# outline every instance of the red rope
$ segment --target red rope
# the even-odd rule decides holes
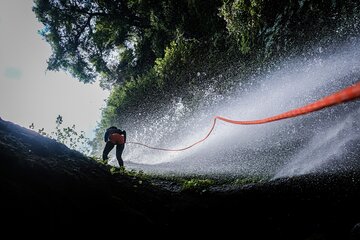
[[[324,108],[332,106],[349,101],[354,100],[360,97],[360,81],[358,83],[334,93],[321,99],[317,101],[299,108],[267,118],[256,120],[244,121],[234,120],[219,116],[214,117],[212,126],[204,138],[186,147],[177,149],[172,149],[153,147],[142,143],[136,142],[127,142],[127,143],[139,145],[152,149],[156,150],[169,151],[183,151],[192,147],[206,140],[210,135],[214,129],[217,119],[230,123],[240,125],[247,125],[262,124],[266,123],[280,120],[288,118],[291,118],[306,114],[323,109]]]

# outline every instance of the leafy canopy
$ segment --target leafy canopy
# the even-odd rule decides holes
[[[187,38],[206,39],[219,29],[223,29],[224,21],[214,14],[221,5],[221,0],[212,1],[202,0],[198,1],[182,0],[175,1],[171,0],[35,0],[33,9],[38,19],[45,25],[40,33],[51,46],[53,53],[48,61],[48,70],[66,70],[83,82],[90,83],[99,78],[104,88],[109,87],[115,83],[122,83],[129,79],[147,72],[154,65],[155,59],[163,56],[165,48],[180,34]]]

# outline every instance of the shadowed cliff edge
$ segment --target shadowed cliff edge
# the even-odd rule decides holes
[[[170,229],[182,235],[191,230],[205,235],[214,233],[235,234],[240,237],[249,235],[248,239],[256,239],[262,237],[280,239],[360,239],[360,169],[334,174],[312,174],[289,178],[282,178],[261,183],[234,186],[214,185],[203,191],[173,191],[154,183],[157,179],[142,179],[124,174],[111,174],[108,166],[103,165],[33,131],[24,128],[0,118],[0,169],[1,201],[0,210],[3,223],[0,228],[2,232],[10,231],[14,235],[24,232],[37,234],[42,232],[65,233],[72,232],[85,234],[128,231],[129,229],[150,230],[159,234]],[[165,184],[172,184],[170,178]]]

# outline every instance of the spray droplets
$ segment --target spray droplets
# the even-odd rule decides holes
[[[328,169],[340,169],[340,165],[352,164],[353,160],[359,156],[360,137],[358,119],[360,119],[360,102],[356,101],[328,109],[293,119],[289,119],[264,125],[240,126],[223,123],[218,124],[207,141],[185,152],[171,153],[148,150],[141,147],[127,147],[125,159],[132,161],[127,165],[136,169],[163,174],[173,173],[184,174],[218,174],[241,175],[258,175],[276,177],[289,176]],[[317,48],[320,56],[295,59],[277,65],[266,74],[259,77],[253,76],[248,79],[243,79],[234,93],[220,93],[211,85],[204,91],[194,90],[190,99],[197,99],[196,103],[182,99],[174,99],[165,110],[154,113],[154,116],[141,126],[134,126],[138,133],[134,141],[144,142],[152,146],[167,148],[181,148],[201,139],[210,127],[212,117],[218,115],[234,119],[253,120],[275,115],[307,104],[358,81],[360,73],[360,44],[353,43],[349,46],[329,50],[322,47]],[[331,55],[325,55],[329,52],[336,52]]]

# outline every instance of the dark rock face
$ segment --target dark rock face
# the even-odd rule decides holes
[[[190,234],[205,236],[216,234],[237,236],[242,239],[359,239],[360,205],[360,170],[337,173],[317,175],[309,175],[279,179],[261,184],[253,184],[240,187],[222,188],[218,186],[205,192],[174,192],[154,186],[149,182],[144,181],[140,184],[138,179],[124,175],[111,175],[106,167],[52,140],[46,138],[34,132],[0,119],[0,210],[3,223],[0,228],[4,233],[9,231],[12,235],[49,233],[58,235],[75,236],[75,234],[88,235],[101,234],[101,236],[126,234],[127,230],[131,234],[155,234],[159,236],[172,230],[179,236],[193,236]]]
[[[148,219],[140,212],[132,208],[122,199],[121,190],[130,188],[132,181],[124,176],[123,184],[119,186],[119,191],[115,191],[116,182],[105,167],[75,151],[69,149],[65,146],[34,132],[11,123],[0,120],[0,156],[1,212],[9,228],[20,228],[30,232],[63,230],[80,232],[85,230],[89,232],[106,228],[117,227],[121,225],[127,226],[146,225],[151,225]],[[117,193],[121,194],[116,198]]]
[[[355,224],[351,230],[350,234],[350,238],[353,240],[358,239],[360,239],[360,223],[356,223],[358,224]]]

